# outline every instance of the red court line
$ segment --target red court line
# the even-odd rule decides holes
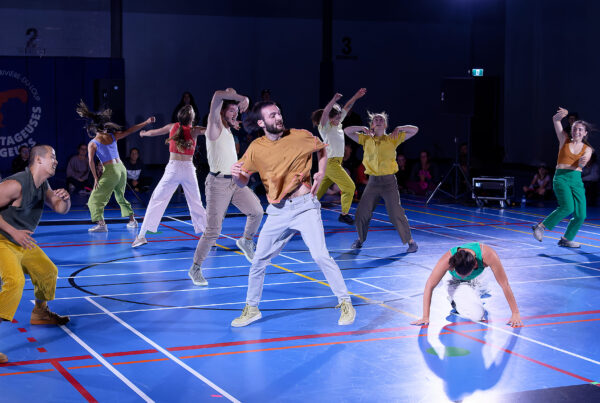
[[[537,364],[575,378],[583,381],[589,383],[593,383],[594,381],[573,373],[542,362],[527,356],[512,351],[496,345],[477,338],[449,328],[446,329],[449,331],[467,338],[480,343],[489,345],[497,349],[524,359]]]
[[[70,382],[73,387],[89,402],[98,402],[78,381],[57,361],[53,361],[52,364],[61,374],[66,379]]]
[[[67,361],[74,361],[94,358],[90,355],[84,355],[82,356],[75,356],[67,357],[51,358],[35,360],[22,361],[3,363],[5,364],[0,364],[0,368],[4,367],[27,365],[35,364],[50,363],[54,361],[60,362]]]

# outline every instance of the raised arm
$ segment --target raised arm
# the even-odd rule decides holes
[[[329,115],[332,109],[334,104],[342,97],[342,94],[338,93],[336,93],[323,110],[323,112],[319,123],[321,127],[324,127],[329,121]]]
[[[451,256],[450,251],[447,251],[438,261],[432,271],[426,283],[423,295],[423,310],[422,317],[410,323],[414,325],[425,325],[429,323],[430,309],[432,294],[434,289],[439,283],[449,268],[449,260]]]
[[[155,122],[155,117],[153,116],[151,117],[150,117],[144,121],[133,126],[129,128],[124,131],[116,132],[115,135],[116,140],[118,140],[126,137],[129,135],[138,131],[147,125]]]
[[[68,192],[64,189],[58,189],[54,190],[49,186],[46,192],[45,197],[45,203],[50,207],[56,212],[60,214],[66,214],[70,210],[71,204],[70,196]]]
[[[562,124],[562,119],[568,115],[568,110],[561,107],[559,107],[556,114],[552,118],[556,134],[560,144],[561,148],[567,138],[567,135],[564,130]]]
[[[239,112],[245,112],[248,107],[249,101],[247,97],[236,93],[235,89],[229,88],[228,89],[216,91],[213,96],[211,103],[208,119],[207,129],[205,134],[209,140],[214,141],[218,139],[223,128],[223,125],[221,117],[221,110],[224,100],[230,100],[239,102]]]
[[[405,132],[405,141],[416,135],[419,129],[417,126],[409,125],[404,125],[402,126],[397,126],[394,130],[392,134],[392,136],[397,137],[401,132]]]
[[[368,127],[362,126],[350,126],[346,128],[345,127],[344,132],[345,134],[354,141],[358,143],[359,141],[359,133],[368,133],[369,131]]]
[[[15,180],[6,180],[0,184],[0,209],[3,209],[12,204],[16,201],[22,198],[22,188],[20,183]],[[24,230],[18,230],[4,220],[0,214],[0,229],[7,233],[14,239],[17,244],[26,249],[30,249],[35,247],[35,240],[31,237],[32,231]]]
[[[502,264],[496,252],[490,247],[486,245],[482,245],[482,257],[485,265],[490,267],[498,283],[502,289],[511,310],[512,314],[508,324],[513,327],[522,326],[519,310],[511,288],[509,284],[507,276]]]
[[[205,135],[206,131],[206,127],[198,126],[193,126],[191,130],[191,133],[192,137],[196,138],[197,137],[200,135]]]
[[[173,123],[165,125],[161,128],[145,131],[147,130],[141,130],[139,135],[141,136],[139,137],[151,137],[163,135],[168,134],[174,125]]]
[[[365,95],[367,91],[366,88],[360,88],[352,97],[351,99],[347,101],[343,108],[347,113],[350,111],[356,101],[357,100]]]

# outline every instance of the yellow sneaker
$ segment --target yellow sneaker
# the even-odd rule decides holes
[[[353,323],[355,319],[356,313],[355,309],[352,305],[351,301],[347,300],[343,300],[341,303],[336,306],[336,308],[340,308],[341,312],[340,317],[338,321],[338,325],[349,325]]]
[[[231,322],[231,326],[236,327],[242,327],[247,325],[262,318],[262,314],[257,307],[246,305],[243,310],[241,316],[235,319]]]

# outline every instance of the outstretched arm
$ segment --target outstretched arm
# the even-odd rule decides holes
[[[511,288],[508,281],[507,275],[497,254],[492,248],[482,244],[482,257],[485,265],[488,265],[491,269],[498,283],[502,289],[511,310],[512,314],[508,324],[513,327],[523,326],[523,324],[521,320],[519,310]]]
[[[140,131],[140,137],[151,137],[163,135],[169,133],[172,128],[175,125],[171,123],[166,125],[161,128],[145,131],[147,130],[144,130]]]
[[[71,204],[70,196],[68,192],[64,189],[58,189],[54,190],[49,186],[46,192],[45,196],[45,200],[46,204],[50,207],[56,212],[60,214],[66,214],[70,210]]]
[[[367,91],[366,88],[360,88],[344,106],[343,109],[348,113],[351,109],[356,101],[357,100],[365,95]]]
[[[200,135],[205,135],[206,131],[206,127],[198,126],[193,126],[191,130],[191,135],[195,138],[199,136]]]
[[[559,107],[556,114],[552,118],[556,134],[560,144],[561,148],[567,138],[567,135],[564,130],[562,124],[562,119],[568,115],[568,110],[561,107]]]
[[[430,309],[432,294],[434,289],[439,283],[449,268],[449,260],[451,256],[450,251],[447,251],[437,262],[426,283],[423,295],[423,312],[422,317],[418,320],[411,322],[414,325],[425,325],[429,323]]]
[[[358,143],[359,141],[359,133],[368,133],[369,131],[368,127],[362,126],[350,126],[346,128],[345,127],[344,132],[345,134],[354,141]]]
[[[153,116],[145,120],[145,121],[135,125],[121,132],[116,132],[115,135],[116,140],[118,140],[126,137],[129,135],[138,131],[147,125],[155,122],[155,117]]]
[[[329,122],[329,115],[332,109],[334,104],[342,97],[342,94],[338,93],[336,93],[323,110],[323,112],[320,121],[320,126],[323,127]]]
[[[229,88],[228,89],[216,91],[213,96],[211,103],[208,119],[207,129],[205,134],[209,140],[214,141],[218,139],[223,128],[223,124],[221,118],[221,110],[224,100],[231,100],[239,102],[239,112],[245,112],[248,107],[249,101],[247,97],[236,93],[235,89]]]

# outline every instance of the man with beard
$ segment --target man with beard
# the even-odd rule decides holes
[[[241,159],[231,167],[231,172],[236,183],[242,187],[246,185],[251,174],[258,171],[265,187],[269,204],[267,208],[268,217],[259,235],[257,246],[250,270],[246,303],[241,316],[233,320],[231,325],[235,327],[245,326],[263,317],[258,307],[262,292],[266,267],[296,233],[300,233],[313,258],[324,274],[328,283],[338,300],[341,315],[338,321],[339,326],[353,324],[356,314],[339,268],[327,250],[320,210],[320,204],[315,195],[323,179],[327,164],[326,145],[306,130],[285,129],[279,108],[271,100],[256,103],[244,121],[245,130],[263,129],[265,135],[253,141]],[[314,182],[311,187],[310,173],[313,152],[317,152],[319,159],[319,170],[314,176]]]
[[[238,113],[243,112],[248,108],[249,101],[247,97],[236,93],[234,89],[229,88],[223,91],[216,91],[213,96],[207,123],[206,135],[207,157],[210,168],[210,172],[205,182],[207,222],[206,228],[198,243],[189,275],[195,285],[204,286],[208,284],[202,273],[202,264],[219,236],[222,228],[222,223],[228,208],[231,203],[243,213],[247,218],[243,236],[237,240],[236,244],[250,262],[254,255],[255,245],[253,239],[259,228],[264,212],[259,200],[251,189],[237,187],[232,178],[231,168],[238,158],[231,128],[239,128]]]
[[[25,170],[5,179],[0,185],[0,277],[2,285],[0,293],[0,321],[12,321],[20,301],[25,281],[24,272],[29,275],[34,286],[35,306],[31,315],[30,323],[36,325],[46,325],[50,324],[65,325],[69,320],[69,316],[61,316],[49,310],[46,301],[54,299],[58,269],[44,252],[37,246],[31,235],[39,223],[43,208],[44,202],[59,214],[67,214],[71,205],[69,194],[65,189],[52,190],[49,185],[47,179],[54,176],[57,164],[55,152],[50,146],[38,145],[31,149],[29,166]],[[0,363],[5,363],[9,359],[0,352]]]

